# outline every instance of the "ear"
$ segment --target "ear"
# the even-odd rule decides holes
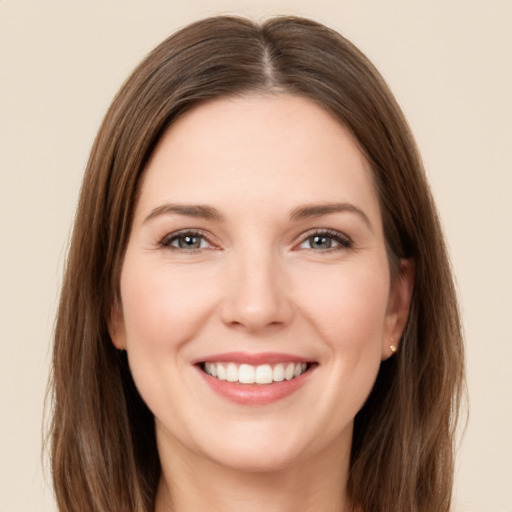
[[[122,308],[118,303],[118,301],[115,301],[110,310],[110,314],[108,316],[108,329],[111,340],[114,346],[119,350],[126,350],[126,332],[124,318]]]
[[[399,268],[397,273],[392,278],[389,297],[382,342],[382,360],[389,358],[398,348],[399,341],[403,333],[409,314],[414,282],[415,267],[413,259],[401,259],[399,263]]]

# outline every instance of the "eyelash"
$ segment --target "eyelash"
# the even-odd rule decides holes
[[[160,246],[167,249],[180,251],[187,252],[196,252],[204,250],[200,248],[196,249],[191,249],[176,247],[172,246],[171,243],[177,240],[181,237],[187,236],[191,238],[201,238],[205,240],[208,244],[212,245],[212,243],[206,234],[200,231],[194,230],[184,230],[175,232],[165,236],[160,243]]]
[[[349,249],[353,247],[353,241],[347,236],[337,231],[328,229],[321,230],[314,230],[305,234],[301,239],[298,245],[302,245],[305,242],[316,237],[324,238],[329,239],[334,241],[339,245],[336,247],[331,247],[324,250],[316,250],[312,248],[306,249],[319,253],[323,253],[335,251],[340,250]]]
[[[318,237],[332,240],[339,245],[335,247],[330,247],[324,250],[317,250],[313,248],[305,249],[319,253],[323,253],[353,248],[353,241],[345,235],[337,231],[328,229],[324,229],[322,230],[316,230],[306,233],[299,242],[299,246],[311,239]],[[185,236],[192,238],[200,238],[206,241],[208,244],[213,245],[209,238],[204,232],[196,230],[184,230],[169,234],[160,241],[159,245],[163,248],[185,252],[196,253],[205,249],[203,248],[190,249],[171,246],[172,242],[179,240],[180,237]]]

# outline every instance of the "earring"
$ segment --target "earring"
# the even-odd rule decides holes
[[[391,339],[392,344],[391,344],[389,348],[390,348],[391,353],[394,354],[397,352],[397,348],[393,343],[393,339]]]

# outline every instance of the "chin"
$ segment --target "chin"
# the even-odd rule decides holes
[[[220,466],[240,472],[251,473],[272,473],[284,471],[293,468],[302,455],[301,450],[295,449],[283,450],[270,443],[263,447],[259,443],[252,446],[243,446],[231,445],[220,453],[210,453],[210,460]]]
[[[328,427],[322,432],[312,432],[302,423],[290,421],[269,424],[265,421],[251,422],[240,422],[234,427],[228,428],[211,432],[203,438],[201,444],[196,453],[207,458],[212,462],[226,468],[243,472],[275,473],[292,469],[312,463],[317,457],[323,458],[326,452],[332,453],[339,450],[343,446],[343,452],[351,442],[352,427],[345,429],[343,435],[336,436]],[[222,436],[214,435],[220,431],[224,432]],[[332,435],[324,436],[323,434],[329,433]]]

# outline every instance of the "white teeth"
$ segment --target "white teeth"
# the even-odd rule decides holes
[[[228,363],[226,371],[226,380],[230,382],[234,382],[238,381],[238,371],[237,366],[233,363]]]
[[[216,365],[212,363],[205,363],[205,372],[210,375],[214,377],[217,377],[217,365]]]
[[[242,364],[239,368],[239,374],[238,381],[241,383],[247,384],[251,384],[255,382],[255,370],[253,366],[246,364]]]
[[[247,364],[225,363],[213,363],[209,362],[204,364],[204,370],[207,374],[220,380],[225,380],[229,382],[238,382],[242,384],[270,384],[273,382],[280,382],[284,380],[290,380],[298,377],[306,371],[307,367],[307,363],[289,363],[287,364],[279,363],[274,366],[267,364],[256,366]]]
[[[216,365],[217,369],[217,378],[219,378],[221,380],[226,380],[226,372],[225,368],[222,364],[218,364]]]
[[[255,382],[258,384],[268,384],[273,382],[273,371],[270,365],[261,365],[256,368]]]
[[[273,374],[273,380],[277,382],[280,382],[284,380],[284,365],[282,364],[278,364],[274,367]]]

